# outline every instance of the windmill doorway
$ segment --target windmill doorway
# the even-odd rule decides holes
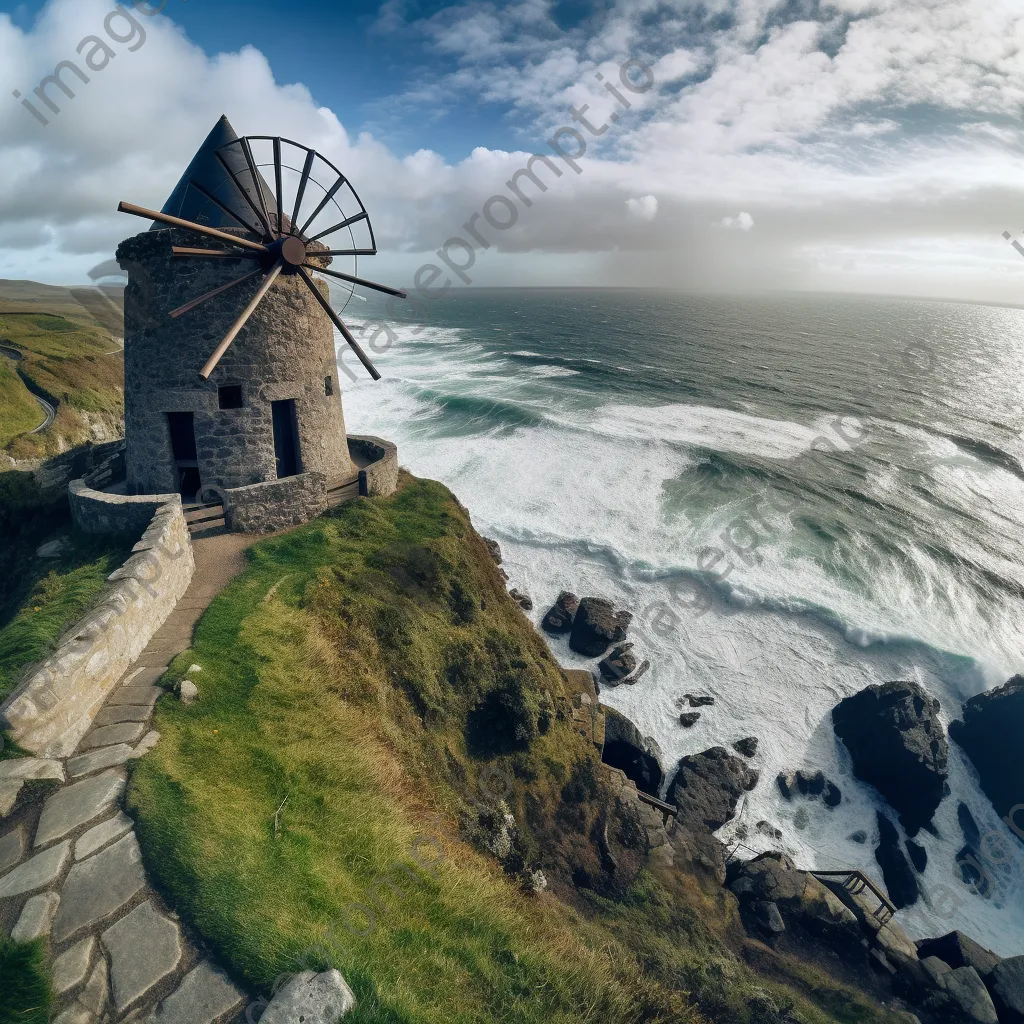
[[[296,412],[294,399],[272,401],[272,416],[277,478],[280,479],[297,475],[301,472],[301,460],[299,448]]]
[[[201,487],[201,480],[199,474],[194,424],[194,414],[190,412],[171,412],[167,414],[173,460],[178,481],[178,490],[183,497],[193,501]]]

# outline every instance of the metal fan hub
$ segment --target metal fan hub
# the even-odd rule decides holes
[[[302,266],[307,257],[306,245],[297,236],[289,235],[270,244],[268,248],[273,257],[272,263],[280,259],[284,264],[284,273],[295,273],[298,267]]]

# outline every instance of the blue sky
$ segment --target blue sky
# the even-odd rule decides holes
[[[242,134],[282,134],[317,148],[346,171],[370,209],[381,250],[375,275],[408,281],[524,165],[585,103],[595,128],[617,110],[615,126],[586,137],[586,158],[521,211],[513,228],[494,234],[472,273],[474,284],[650,284],[699,290],[831,290],[1024,301],[1024,262],[1001,235],[1007,229],[1024,240],[1024,5],[1014,0],[511,0],[244,3],[239,0],[167,0],[163,14],[139,20],[146,42],[113,46],[114,55],[45,127],[13,99],[0,104],[0,153],[7,171],[0,185],[0,276],[79,282],[134,227],[112,211],[119,198],[159,207],[215,120],[225,112]],[[103,25],[112,0],[33,0],[0,7],[0,84],[27,94]],[[647,64],[653,85],[624,109],[605,90],[629,59]]]

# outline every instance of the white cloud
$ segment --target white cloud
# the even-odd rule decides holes
[[[526,0],[506,5],[471,2],[447,8],[427,21],[408,21],[405,4],[393,0],[382,8],[380,27],[419,35],[448,63],[450,73],[423,80],[400,102],[416,109],[494,101],[510,109],[509,125],[522,129],[521,153],[480,147],[453,161],[431,151],[393,152],[371,133],[356,133],[300,84],[280,84],[265,56],[248,46],[234,53],[204,54],[168,18],[138,18],[148,37],[136,53],[114,42],[115,57],[69,100],[54,92],[64,110],[45,129],[13,99],[0,106],[0,155],[6,170],[0,191],[0,276],[75,281],[139,226],[113,210],[120,198],[160,207],[210,127],[225,112],[240,133],[288,135],[321,151],[352,179],[370,211],[382,253],[373,274],[405,279],[494,195],[559,126],[573,124],[568,107],[588,104],[591,124],[609,128],[588,141],[579,176],[565,166],[543,195],[526,182],[531,201],[511,231],[490,234],[492,247],[478,259],[476,282],[529,280],[537,267],[548,281],[682,284],[693,287],[742,287],[750,280],[785,288],[834,285],[835,252],[843,252],[843,287],[883,277],[889,287],[921,294],[926,283],[970,251],[1004,266],[999,293],[1016,298],[1023,263],[999,235],[1020,222],[1024,196],[1018,170],[1024,150],[1024,10],[1017,0],[834,0],[817,23],[804,16],[781,24],[776,0],[714,0],[700,7],[687,0],[618,0],[579,29],[565,32],[552,21],[548,0]],[[51,0],[30,32],[0,14],[0,63],[8,87],[28,94],[88,34],[102,34],[108,0]],[[625,91],[618,67],[634,55],[653,66],[656,86],[642,95]],[[980,271],[970,270],[957,294],[981,294]],[[614,84],[632,105],[624,111],[605,87]],[[745,233],[741,248],[724,228]]]
[[[754,223],[753,217],[748,213],[744,212],[740,212],[737,217],[727,216],[720,221],[720,226],[728,230],[740,230],[746,232],[752,230]]]
[[[634,217],[642,221],[650,222],[654,220],[657,215],[658,209],[658,201],[656,197],[652,195],[648,195],[638,198],[631,198],[627,200],[626,205],[628,212]]]

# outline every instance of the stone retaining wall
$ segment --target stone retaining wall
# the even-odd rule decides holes
[[[319,515],[327,509],[327,476],[321,473],[309,472],[290,477],[226,490],[225,521],[228,531],[242,533],[267,533],[302,524]]]
[[[362,472],[366,474],[367,496],[389,496],[397,491],[399,470],[397,446],[391,442],[374,436],[349,434],[348,439],[349,451],[372,460],[372,464],[366,467]]]
[[[159,510],[170,503],[176,502],[180,510],[181,505],[180,496],[172,494],[130,496],[102,492],[89,487],[85,480],[75,480],[70,485],[68,491],[73,522],[78,530],[91,534],[112,534],[141,535]]]
[[[0,457],[0,471],[6,469],[21,472],[31,473],[36,483],[47,496],[60,497],[72,481],[84,477],[113,456],[124,455],[126,441],[120,440],[99,444],[90,444],[75,448],[61,455],[43,460],[15,460],[5,456]]]
[[[0,725],[21,748],[45,757],[65,757],[73,752],[116,682],[137,658],[164,623],[187,588],[194,571],[193,551],[179,496],[174,496],[149,513],[146,529],[128,561],[108,578],[108,585],[96,607],[63,636],[54,654],[37,667],[0,709]],[[109,500],[119,496],[102,495]]]

